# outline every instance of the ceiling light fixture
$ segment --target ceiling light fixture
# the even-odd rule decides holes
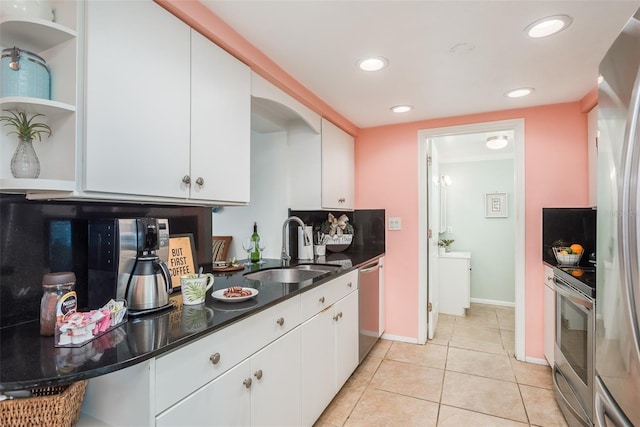
[[[530,94],[534,91],[534,88],[527,87],[523,87],[508,91],[504,94],[504,96],[512,98],[517,98],[529,95]]]
[[[543,38],[557,33],[567,28],[572,22],[572,18],[567,15],[555,15],[540,19],[527,26],[524,30],[530,38]]]
[[[398,105],[390,108],[391,111],[395,113],[403,113],[411,111],[413,108],[413,106],[409,105]]]
[[[486,144],[487,148],[494,150],[502,149],[508,145],[508,140],[507,136],[503,135],[499,135],[497,136],[492,136],[487,138]]]
[[[357,64],[360,69],[364,71],[378,71],[384,68],[388,65],[388,60],[383,57],[369,57],[358,60]]]

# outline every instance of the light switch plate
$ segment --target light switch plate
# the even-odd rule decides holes
[[[388,220],[388,229],[391,230],[401,230],[401,218],[399,217],[389,217]]]

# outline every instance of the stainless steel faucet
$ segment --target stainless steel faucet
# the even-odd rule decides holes
[[[290,265],[291,257],[287,248],[287,226],[291,221],[295,221],[302,227],[303,237],[304,246],[309,246],[311,243],[310,239],[305,230],[305,224],[300,218],[295,216],[291,216],[284,221],[282,228],[282,241],[281,262],[281,266],[285,267]]]

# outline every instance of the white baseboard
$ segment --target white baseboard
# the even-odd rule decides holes
[[[469,298],[472,303],[484,304],[498,306],[503,306],[508,307],[515,308],[515,302],[509,302],[505,301],[493,300],[474,298]]]
[[[525,357],[525,362],[530,363],[536,364],[549,366],[549,365],[548,361],[544,358],[537,358],[529,357]]]
[[[381,337],[381,339],[403,342],[409,343],[416,344],[418,343],[417,338],[414,338],[402,336],[392,335],[384,333]]]

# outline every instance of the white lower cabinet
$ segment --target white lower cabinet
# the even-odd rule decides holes
[[[440,255],[439,260],[439,313],[460,316],[465,316],[466,309],[470,307],[470,284],[471,262],[471,252],[448,252],[444,255]]]
[[[544,294],[543,303],[544,311],[543,324],[544,334],[543,341],[544,355],[549,365],[553,367],[554,363],[556,320],[556,295],[553,270],[550,266],[544,265]]]
[[[302,426],[311,426],[318,418],[358,365],[359,352],[358,345],[358,291],[354,290],[346,296],[302,324]]]
[[[157,417],[155,426],[296,426],[300,425],[301,411],[300,380],[301,365],[299,355],[301,340],[301,332],[300,326],[277,340],[178,403]]]
[[[82,408],[83,414],[108,425],[205,426],[311,426],[330,402],[358,365],[358,271],[354,270],[317,287],[295,296],[168,353],[126,369],[90,380],[86,399]],[[114,415],[111,403],[119,398],[123,390],[134,389],[136,394]]]

